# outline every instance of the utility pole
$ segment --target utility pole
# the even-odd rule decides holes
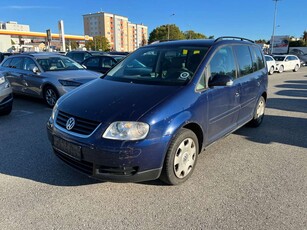
[[[276,22],[277,6],[277,2],[282,0],[272,0],[275,1],[275,6],[274,17],[273,26],[273,30],[271,42],[271,54],[273,54],[274,44],[274,38],[275,34]]]

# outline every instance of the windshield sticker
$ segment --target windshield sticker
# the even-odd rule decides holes
[[[179,79],[184,80],[188,79],[190,75],[188,72],[182,72],[180,75]]]

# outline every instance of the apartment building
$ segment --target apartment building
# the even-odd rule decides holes
[[[110,43],[111,49],[117,51],[133,51],[142,45],[146,44],[148,37],[148,30],[147,26],[136,24],[129,22],[128,18],[123,16],[102,12],[96,13],[83,15],[84,27],[84,34],[95,37],[96,36],[105,36]]]

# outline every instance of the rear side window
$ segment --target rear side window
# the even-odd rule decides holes
[[[249,47],[245,45],[237,45],[239,46],[234,46],[235,51],[239,67],[241,77],[249,74],[253,72],[253,65],[249,49]]]
[[[23,58],[19,57],[15,57],[17,58],[13,58],[11,62],[9,67],[11,68],[22,69],[23,69],[23,65],[22,67],[23,62]]]
[[[12,59],[7,59],[7,61],[6,59],[2,65],[4,67],[9,67],[10,65],[10,63]]]
[[[260,70],[264,68],[265,66],[263,56],[260,50],[260,48],[256,47],[251,47],[250,46],[253,60],[254,71]]]

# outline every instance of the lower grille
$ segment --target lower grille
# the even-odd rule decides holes
[[[76,169],[88,175],[92,175],[93,173],[93,164],[89,162],[83,161],[82,160],[80,161],[74,159],[66,155],[61,152],[54,149],[54,152],[56,156],[57,156],[63,161],[67,164]]]
[[[113,167],[99,166],[99,173],[101,174],[105,174],[118,175],[129,176],[133,175],[137,173],[138,167],[115,167],[117,168]]]

